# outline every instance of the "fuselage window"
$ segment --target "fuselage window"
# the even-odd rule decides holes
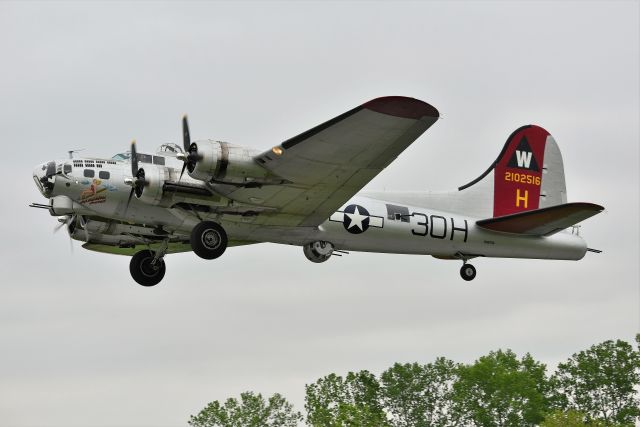
[[[84,177],[91,178],[93,178],[95,175],[95,171],[90,169],[85,169],[84,172]]]
[[[72,166],[69,164],[64,164],[63,169],[64,173],[67,174],[71,173],[72,171]]]
[[[100,179],[109,179],[110,177],[110,172],[102,170],[103,171],[99,171],[98,175]]]
[[[386,204],[387,212],[387,218],[390,220],[405,222],[410,222],[410,218],[409,211],[408,207],[401,206],[390,204]]]
[[[153,156],[153,164],[160,165],[165,165],[165,158],[161,156]]]

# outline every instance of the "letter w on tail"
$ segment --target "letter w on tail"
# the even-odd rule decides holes
[[[518,166],[522,168],[529,168],[530,166],[531,161],[532,157],[532,152],[526,152],[518,150],[516,150],[516,154],[517,162]]]

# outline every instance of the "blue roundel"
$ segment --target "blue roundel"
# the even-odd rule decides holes
[[[344,214],[343,223],[344,228],[350,233],[354,234],[358,234],[362,233],[368,229],[370,220],[369,213],[364,207],[357,205],[349,205],[344,209],[343,214]]]

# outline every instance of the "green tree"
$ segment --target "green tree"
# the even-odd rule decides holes
[[[604,427],[608,426],[604,422],[596,421],[587,422],[587,416],[583,413],[573,410],[569,410],[565,412],[561,411],[556,411],[547,416],[544,421],[540,425],[540,427]]]
[[[385,408],[392,415],[392,426],[397,427],[429,427],[453,425],[451,405],[452,401],[453,384],[456,378],[457,365],[452,361],[439,357],[435,362],[424,365],[416,364],[396,364],[381,374],[382,398]]]
[[[251,392],[245,392],[240,394],[240,401],[234,398],[227,399],[224,404],[214,400],[195,416],[190,416],[189,425],[195,427],[296,427],[303,418],[299,412],[295,412],[291,404],[279,394],[275,394],[266,401],[261,394],[255,394]]]
[[[463,365],[458,368],[458,378],[453,387],[453,411],[456,418],[455,425],[465,425],[491,427],[496,426],[534,426],[542,421],[549,408],[549,385],[544,364],[537,362],[527,353],[520,361],[511,350],[504,351],[498,350],[480,358],[471,365]]]
[[[590,421],[600,419],[607,424],[619,424],[633,426],[640,415],[640,400],[636,389],[640,386],[640,352],[636,350],[627,342],[620,340],[615,341],[609,340],[575,354],[564,363],[559,364],[553,379],[560,406],[565,409],[569,408],[585,413]]]
[[[388,426],[385,414],[380,401],[380,384],[374,375],[365,370],[355,373],[349,372],[346,378],[333,374],[323,377],[312,384],[306,385],[305,406],[308,424],[315,427],[381,427]]]

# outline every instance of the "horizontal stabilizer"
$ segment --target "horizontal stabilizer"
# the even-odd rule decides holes
[[[479,227],[493,231],[538,236],[549,236],[574,225],[603,211],[603,207],[599,205],[590,203],[569,203],[503,216],[476,221],[476,223]]]

